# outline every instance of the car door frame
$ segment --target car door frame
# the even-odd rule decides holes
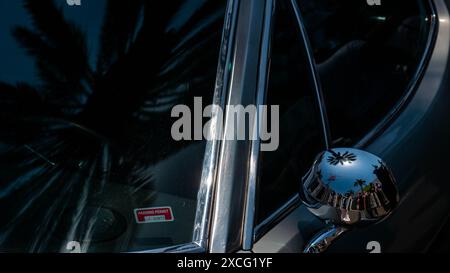
[[[378,125],[366,134],[354,147],[361,149],[366,149],[385,158],[389,158],[391,154],[384,148],[382,150],[380,146],[387,147],[389,141],[378,139],[381,136],[399,128],[398,120],[401,116],[405,117],[415,115],[412,111],[418,110],[417,104],[425,101],[423,99],[415,97],[416,92],[423,93],[424,89],[433,88],[433,96],[428,96],[427,100],[433,100],[436,96],[438,89],[442,88],[442,84],[444,80],[443,75],[449,54],[444,52],[449,50],[448,33],[449,29],[447,8],[442,0],[429,0],[431,10],[429,15],[431,28],[427,44],[418,69],[409,86],[402,98],[392,110],[380,121]],[[321,223],[307,212],[306,208],[302,206],[299,198],[295,196],[275,213],[271,224],[265,223],[269,227],[257,227],[255,230],[255,239],[258,241],[252,251],[259,252],[300,252],[305,243],[305,234],[300,231],[298,225],[299,219],[303,218],[303,224],[311,226],[316,226],[320,228]],[[417,127],[418,123],[409,120],[407,126],[410,127]],[[445,44],[436,46],[435,41],[446,40]],[[425,115],[427,108],[422,105],[420,112]],[[390,141],[399,143],[403,140],[397,141]]]
[[[273,226],[293,206],[286,206],[286,210],[278,211],[260,226],[255,227],[256,198],[258,191],[258,169],[260,146],[260,140],[234,141],[227,140],[222,142],[218,161],[215,185],[214,204],[211,220],[211,227],[208,248],[208,252],[231,252],[239,250],[251,250],[256,239],[255,234],[264,229]],[[231,74],[227,101],[226,105],[251,105],[260,106],[265,104],[268,75],[270,68],[271,39],[273,28],[272,22],[276,1],[282,0],[247,0],[239,2],[233,56],[233,68]],[[330,136],[327,121],[326,111],[320,84],[305,29],[299,23],[299,41],[308,59],[307,67],[310,79],[314,85],[314,89],[320,117],[324,141],[324,150],[329,147]],[[261,125],[262,119],[257,115],[254,126],[257,130]],[[300,22],[302,16],[297,12],[295,12],[296,21]],[[231,117],[225,114],[225,128],[228,121]],[[291,0],[287,0],[292,7],[295,3]],[[298,201],[294,195],[293,200]]]

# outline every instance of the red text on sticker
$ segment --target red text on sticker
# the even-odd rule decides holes
[[[144,223],[172,222],[174,219],[171,207],[158,207],[156,208],[151,208],[135,209],[135,216],[137,223],[141,224]]]

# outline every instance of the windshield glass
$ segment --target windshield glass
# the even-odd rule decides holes
[[[171,128],[175,120],[170,113],[175,105],[183,104],[191,107],[195,97],[212,102],[226,4],[224,0],[117,1],[97,0],[0,0],[0,212],[0,252],[117,252],[149,250],[191,242],[206,141],[175,141],[171,135]]]

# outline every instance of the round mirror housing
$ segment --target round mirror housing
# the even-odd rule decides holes
[[[385,163],[378,157],[365,151],[348,148],[334,148],[321,153],[316,159],[306,178],[301,181],[300,195],[302,200],[313,214],[331,224],[345,226],[355,226],[369,224],[382,220],[391,213],[399,201],[399,197],[394,176]]]

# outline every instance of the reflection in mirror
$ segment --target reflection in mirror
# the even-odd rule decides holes
[[[371,154],[361,150],[342,148],[336,148],[321,153],[317,158],[301,186],[300,195],[303,201],[313,214],[338,228],[327,228],[325,234],[341,234],[350,227],[357,226],[362,226],[382,220],[390,214],[396,206],[399,200],[398,192],[393,174],[382,160]],[[321,252],[327,248],[320,247]],[[329,237],[325,239],[332,241]]]

